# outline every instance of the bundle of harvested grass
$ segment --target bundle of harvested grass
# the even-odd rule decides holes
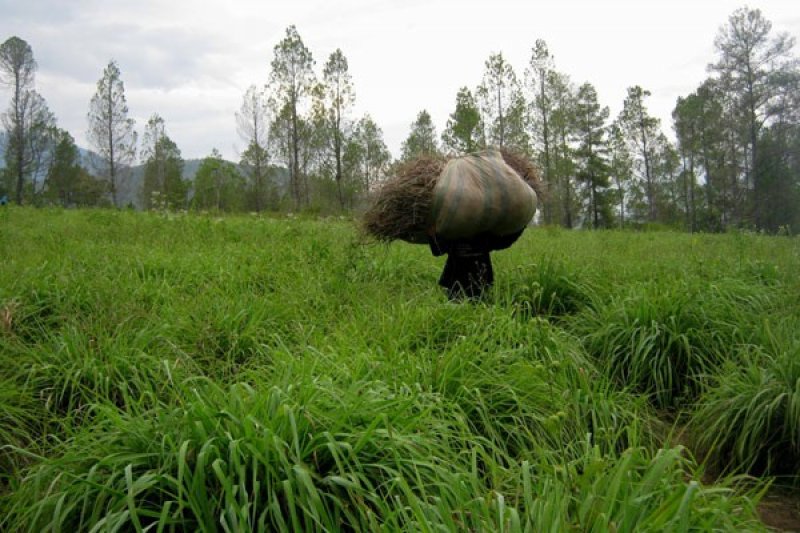
[[[386,242],[399,239],[414,243],[427,243],[427,229],[430,225],[431,207],[433,196],[433,189],[447,161],[446,157],[424,156],[408,162],[401,164],[393,177],[385,182],[374,198],[369,208],[362,218],[362,225],[365,233],[379,240]]]
[[[523,155],[505,148],[500,148],[499,150],[506,164],[516,171],[523,180],[533,189],[540,201],[544,198],[545,192],[544,187],[541,181],[539,173],[536,167]]]
[[[399,166],[394,176],[385,182],[373,198],[371,203],[361,220],[362,230],[369,237],[386,242],[398,239],[413,243],[428,243],[428,232],[432,224],[432,207],[434,196],[434,189],[447,163],[455,157],[423,156]],[[534,191],[539,198],[544,193],[538,172],[534,166],[525,156],[504,148],[499,150],[505,163],[515,171]]]

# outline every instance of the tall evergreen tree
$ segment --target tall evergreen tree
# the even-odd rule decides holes
[[[401,160],[407,161],[419,156],[430,155],[436,155],[440,153],[437,141],[437,137],[431,116],[426,110],[421,110],[410,127],[410,131],[409,135],[402,145],[402,151]]]
[[[697,214],[695,192],[697,185],[697,163],[699,159],[700,147],[699,119],[700,115],[701,103],[698,96],[694,93],[685,98],[679,97],[672,115],[674,127],[678,143],[678,148],[682,163],[681,181],[684,193],[686,219],[685,223],[687,230],[693,232],[697,230]]]
[[[51,199],[57,201],[63,207],[67,207],[74,201],[75,191],[80,171],[78,150],[71,135],[66,130],[58,130],[55,134],[56,144],[52,161],[48,171],[46,182],[46,192]]]
[[[697,124],[699,139],[699,155],[703,173],[703,194],[705,206],[702,219],[699,223],[703,229],[717,231],[723,229],[730,217],[727,207],[729,203],[726,184],[728,181],[725,176],[726,172],[726,130],[730,128],[726,123],[721,91],[716,83],[708,79],[696,91],[697,100],[695,108],[698,114],[697,119]]]
[[[18,137],[12,136],[8,144],[9,152],[15,156],[21,152],[23,156],[22,160],[23,182],[17,181],[17,192],[20,202],[26,197],[38,202],[38,197],[42,191],[40,181],[46,180],[46,171],[53,154],[55,144],[54,133],[56,129],[56,120],[43,97],[36,90],[27,90],[23,96],[24,120],[22,130],[22,150],[17,149]],[[12,175],[19,177],[17,170],[18,156],[6,160],[8,169]],[[4,115],[3,120],[6,127],[10,129],[9,115]]]
[[[575,105],[575,135],[578,146],[574,153],[577,160],[578,177],[586,186],[589,199],[589,220],[592,228],[606,227],[610,225],[611,211],[605,192],[609,184],[609,169],[607,159],[608,148],[606,144],[606,122],[609,116],[609,107],[601,107],[598,101],[596,89],[589,83],[585,83],[578,90]]]
[[[73,138],[67,131],[56,128],[53,133],[54,147],[53,154],[50,160],[44,187],[44,194],[47,199],[64,207],[82,207],[100,205],[103,195],[103,184],[90,175],[86,171],[80,164],[80,154]]]
[[[330,109],[326,106],[324,84],[317,84],[312,91],[312,100],[311,109],[299,122],[302,141],[300,155],[301,175],[306,176],[304,193],[309,203],[313,200],[315,209],[340,209],[344,200],[344,187],[340,200],[339,189],[340,182],[336,182],[336,159],[332,149],[334,144],[334,134],[330,117]]]
[[[509,147],[527,151],[527,135],[525,131],[525,104],[517,78],[512,66],[505,59],[501,53],[491,54],[485,63],[485,70],[482,82],[477,91],[486,131],[487,144],[499,147]]]
[[[184,161],[176,144],[167,134],[164,119],[157,114],[153,114],[147,123],[144,134],[141,153],[144,165],[144,177],[142,191],[143,205],[147,208],[159,207],[178,208],[185,206],[188,189],[188,185],[182,178]]]
[[[551,94],[551,84],[552,74],[555,70],[554,61],[544,40],[537,38],[526,74],[526,83],[531,95],[531,120],[532,138],[534,146],[537,151],[544,182],[549,188],[553,189],[553,143],[551,127],[551,117],[554,112]],[[544,222],[549,224],[554,222],[552,203],[547,201],[542,204],[542,215]]]
[[[461,87],[456,96],[456,108],[449,118],[442,136],[442,141],[445,147],[458,154],[470,153],[476,150],[480,145],[479,125],[480,121],[480,112],[470,91],[467,87]]]
[[[507,111],[506,122],[505,147],[520,153],[528,155],[531,151],[528,123],[529,122],[528,105],[521,90],[517,89],[512,95],[511,101]]]
[[[88,115],[89,128],[88,139],[96,155],[92,162],[98,175],[107,182],[113,205],[119,207],[118,192],[122,181],[128,175],[129,169],[135,158],[137,136],[134,130],[135,121],[128,117],[128,107],[126,102],[125,91],[118,65],[112,59],[104,70],[103,75],[97,83],[97,90],[91,100]]]
[[[782,80],[783,90],[775,101],[774,118],[771,125],[762,131],[758,140],[761,156],[756,171],[763,181],[764,189],[763,205],[764,209],[762,228],[771,232],[788,232],[796,235],[800,230],[800,75],[794,75],[789,79]]]
[[[291,169],[294,167],[292,151],[292,122],[289,107],[285,105],[273,113],[268,135],[268,143],[270,148],[270,152],[276,164],[282,166],[288,170],[288,181],[284,190],[279,191],[279,196],[282,200],[287,194],[296,209],[295,192],[295,184],[292,179]],[[277,103],[271,98],[269,106],[274,107]]]
[[[760,132],[773,116],[775,100],[779,97],[781,82],[791,78],[797,62],[790,54],[796,40],[787,34],[770,35],[772,24],[766,20],[758,9],[744,7],[735,11],[729,18],[727,24],[720,29],[714,43],[719,57],[717,61],[709,65],[709,70],[718,75],[722,86],[732,97],[731,101],[735,104],[735,111],[745,135],[745,186],[753,191],[753,221],[757,227],[763,226],[765,221],[765,193],[762,177],[754,170],[759,167],[758,156],[758,137]]]
[[[330,56],[323,69],[323,78],[328,108],[328,127],[332,137],[331,150],[332,148],[335,164],[335,178],[339,203],[341,208],[345,207],[343,192],[343,171],[342,162],[346,140],[345,135],[345,129],[348,111],[355,101],[355,92],[353,87],[352,78],[348,70],[348,62],[341,50],[337,49]]]
[[[194,194],[191,204],[194,209],[213,209],[219,211],[238,211],[243,209],[245,204],[245,187],[244,180],[233,164],[223,159],[221,154],[215,147],[210,155],[203,159],[196,173],[194,181]]]
[[[353,170],[353,174],[359,176],[361,191],[367,192],[379,181],[384,177],[392,157],[383,138],[383,132],[370,115],[366,115],[358,121],[353,135],[350,140],[350,148],[348,161]]]
[[[619,227],[624,227],[626,219],[626,208],[627,196],[633,177],[633,157],[629,150],[622,128],[617,120],[609,127],[610,175],[614,183],[616,200],[618,207],[618,221]]]
[[[685,189],[682,185],[680,167],[680,156],[674,145],[663,132],[659,132],[654,145],[654,174],[658,177],[657,182],[658,192],[656,196],[658,203],[657,210],[659,222],[673,226],[677,226],[685,220],[686,212],[681,208],[685,203]]]
[[[654,171],[654,144],[659,132],[659,120],[650,115],[646,107],[645,100],[652,93],[637,86],[629,88],[619,118],[619,123],[622,130],[631,147],[631,151],[635,156],[640,177],[644,182],[644,191],[647,207],[647,219],[652,222],[657,220],[656,179]]]
[[[574,180],[576,167],[571,139],[573,135],[575,124],[575,105],[576,97],[574,88],[567,75],[553,71],[548,75],[548,84],[553,104],[553,111],[551,115],[550,126],[553,137],[553,155],[551,181],[549,191],[554,213],[562,226],[570,228],[574,227],[576,222],[576,214],[579,208],[579,200]]]
[[[312,54],[303,42],[295,26],[287,27],[285,38],[274,47],[274,57],[271,63],[270,83],[274,93],[273,106],[277,120],[281,120],[286,129],[287,152],[290,175],[290,190],[296,209],[308,202],[308,190],[305,176],[301,174],[301,155],[304,132],[309,131],[303,128],[301,114],[306,101],[316,84],[313,70],[314,62]]]
[[[5,149],[7,188],[14,191],[14,196],[17,203],[22,205],[26,181],[35,181],[42,168],[41,162],[45,150],[50,146],[48,133],[55,125],[55,118],[48,108],[44,98],[34,90],[34,80],[37,67],[30,44],[16,36],[8,39],[0,45],[0,84],[11,89],[11,101],[8,111],[2,115],[2,122],[6,132],[6,145]],[[32,194],[35,194],[36,184],[32,183]]]

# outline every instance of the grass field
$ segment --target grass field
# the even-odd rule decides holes
[[[424,247],[404,244],[362,246],[350,221],[247,216],[223,217],[106,211],[73,211],[0,208],[0,531],[305,531],[766,531],[757,509],[767,490],[797,491],[800,463],[800,240],[747,234],[693,235],[664,232],[576,232],[532,227],[513,248],[493,255],[497,281],[492,296],[476,304],[448,303],[436,284],[443,262]]]

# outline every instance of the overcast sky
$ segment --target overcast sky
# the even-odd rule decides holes
[[[536,38],[545,39],[560,71],[566,73],[577,86],[588,80],[596,87],[602,104],[611,107],[612,118],[619,112],[628,86],[639,85],[653,93],[647,104],[652,113],[662,119],[662,129],[671,135],[670,115],[677,97],[690,93],[707,75],[705,66],[715,58],[713,39],[732,11],[744,5],[741,0],[579,0],[527,1],[317,0],[212,2],[203,0],[0,0],[0,43],[15,34],[30,43],[38,66],[36,89],[45,97],[60,126],[70,131],[80,145],[86,146],[88,104],[104,68],[113,57],[120,66],[130,112],[140,133],[153,112],[163,116],[167,130],[186,158],[206,157],[215,146],[228,158],[237,160],[244,143],[237,137],[234,115],[248,86],[266,84],[274,46],[284,37],[287,26],[294,24],[314,57],[318,76],[329,55],[339,47],[347,57],[357,96],[353,119],[369,113],[382,129],[393,156],[397,157],[410,125],[422,108],[430,111],[439,135],[455,105],[455,95],[462,85],[473,89],[480,82],[488,55],[501,51],[522,79]],[[800,36],[800,3],[796,0],[759,0],[748,3],[773,23],[773,31]],[[0,107],[7,107],[8,92],[0,90]]]

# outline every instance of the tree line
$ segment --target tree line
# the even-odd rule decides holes
[[[800,66],[792,51],[795,39],[774,32],[759,10],[744,7],[731,14],[714,39],[716,57],[708,66],[709,77],[690,94],[678,97],[672,116],[673,142],[646,106],[650,92],[639,86],[629,87],[620,112],[613,120],[590,82],[577,85],[559,70],[545,40],[536,40],[521,76],[500,52],[489,55],[478,87],[461,87],[444,129],[439,136],[427,110],[419,111],[395,161],[388,151],[380,128],[369,115],[353,117],[356,94],[346,56],[339,48],[329,55],[320,72],[315,71],[316,61],[293,25],[274,48],[266,84],[247,88],[234,120],[245,147],[236,164],[224,160],[216,149],[203,160],[192,182],[184,180],[182,154],[167,132],[164,120],[155,113],[146,124],[138,154],[145,171],[139,196],[144,207],[215,209],[226,211],[298,210],[346,211],[353,208],[399,163],[423,155],[468,153],[488,147],[507,147],[526,154],[538,163],[547,192],[541,206],[541,223],[574,228],[603,228],[661,224],[693,231],[721,231],[736,227],[772,231],[800,231]],[[58,203],[62,205],[120,205],[118,192],[136,162],[138,138],[128,111],[120,70],[113,60],[105,69],[88,108],[88,137],[93,154],[87,167],[81,166],[73,137],[57,127],[44,99],[34,89],[35,62],[29,45],[15,36],[0,45],[0,81],[11,89],[11,104],[3,117],[6,145],[2,186],[17,203]]]
[[[791,55],[795,40],[786,34],[772,35],[771,23],[756,9],[744,8],[733,12],[714,40],[717,57],[708,66],[709,77],[692,93],[678,98],[672,114],[675,143],[665,134],[659,119],[651,115],[646,106],[650,92],[639,86],[629,87],[620,113],[611,120],[609,108],[600,104],[595,86],[588,82],[576,86],[566,74],[558,70],[545,40],[536,40],[527,66],[521,78],[499,52],[487,59],[481,83],[475,88],[461,87],[441,138],[437,135],[428,111],[420,111],[402,148],[401,160],[422,154],[463,153],[489,146],[511,147],[536,159],[548,191],[541,210],[542,222],[566,227],[603,228],[656,223],[696,231],[723,231],[729,228],[747,228],[774,231],[800,231],[800,73],[797,56]]]
[[[380,128],[368,114],[355,120],[351,115],[356,96],[346,57],[340,49],[332,52],[318,77],[314,70],[315,60],[293,25],[275,47],[267,85],[249,87],[235,116],[238,134],[247,145],[236,164],[224,160],[217,149],[203,159],[192,181],[183,178],[184,161],[179,148],[169,136],[164,119],[155,112],[145,126],[141,142],[129,113],[120,68],[113,59],[105,68],[89,103],[87,136],[91,151],[84,162],[71,134],[57,126],[55,117],[35,87],[36,64],[31,46],[20,37],[11,37],[0,46],[0,82],[11,89],[9,109],[3,114],[5,166],[0,175],[0,196],[7,195],[18,204],[78,206],[104,205],[122,207],[121,192],[130,182],[134,165],[141,163],[143,176],[138,194],[139,204],[146,208],[185,208],[245,211],[317,209],[331,211],[351,210],[376,182],[384,177],[392,161]]]

